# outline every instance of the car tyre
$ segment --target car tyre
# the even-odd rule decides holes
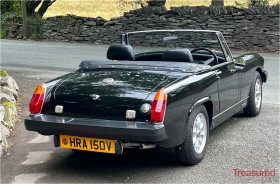
[[[244,109],[244,113],[246,116],[253,117],[257,116],[260,112],[261,111],[262,97],[262,80],[259,72],[255,72],[255,75],[253,79],[252,83],[250,87],[249,97],[248,100],[247,105]]]
[[[187,130],[185,140],[182,144],[176,147],[175,148],[176,154],[178,159],[182,164],[187,165],[194,165],[199,163],[203,159],[205,154],[208,141],[209,133],[209,120],[207,111],[205,107],[204,106],[200,106],[196,108],[191,112],[187,122]]]

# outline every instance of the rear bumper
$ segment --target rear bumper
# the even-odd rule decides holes
[[[25,118],[25,125],[26,129],[30,131],[35,131],[47,135],[58,135],[62,134],[67,135],[71,135],[87,137],[98,138],[111,139],[123,141],[148,142],[156,143],[165,140],[167,137],[164,125],[153,125],[149,123],[142,122],[126,121],[107,120],[93,119],[88,119],[78,118],[64,117],[49,115],[40,114],[38,115],[33,115]]]

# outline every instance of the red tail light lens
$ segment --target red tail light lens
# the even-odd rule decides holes
[[[31,114],[37,114],[41,112],[42,107],[44,99],[45,93],[46,90],[44,85],[42,84],[38,86],[37,87],[34,92],[31,100],[29,104],[29,110]]]
[[[156,123],[162,123],[164,118],[166,108],[167,96],[165,91],[163,90],[165,89],[160,89],[156,94],[152,103],[151,112],[151,122]]]

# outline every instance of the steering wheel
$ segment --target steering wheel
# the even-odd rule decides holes
[[[215,53],[209,49],[205,48],[198,48],[194,49],[190,52],[193,53],[199,50],[203,50],[207,51],[213,55],[214,59],[211,58],[205,61],[204,64],[209,64],[214,61],[216,61],[216,64],[218,64],[218,59]]]

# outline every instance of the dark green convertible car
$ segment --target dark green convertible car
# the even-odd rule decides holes
[[[25,126],[27,130],[39,132],[44,135],[54,135],[54,143],[56,147],[115,154],[122,154],[125,148],[133,148],[148,149],[158,147],[169,148],[174,147],[180,162],[187,165],[193,165],[198,163],[204,158],[209,135],[209,131],[235,114],[242,111],[248,116],[256,116],[261,112],[262,94],[262,84],[267,81],[268,74],[264,69],[264,58],[258,54],[250,53],[234,58],[231,53],[221,32],[205,30],[155,30],[131,32],[121,35],[121,43],[109,47],[107,53],[107,60],[97,61],[82,61],[77,71],[60,77],[40,85],[35,90],[29,105],[31,115],[25,119]]]

